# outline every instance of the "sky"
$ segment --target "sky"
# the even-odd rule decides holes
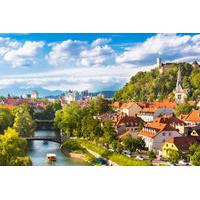
[[[22,88],[35,87],[42,87],[51,90],[69,90],[69,89],[81,91],[87,89],[92,92],[110,90],[115,91],[129,81],[130,77],[140,71],[149,70],[155,67],[157,57],[161,57],[163,62],[192,62],[196,60],[200,62],[200,34],[188,34],[180,33],[176,34],[150,33],[133,34],[115,33],[82,33],[78,34],[66,33],[37,33],[32,34],[26,33],[15,33],[11,34],[0,34],[0,88],[11,87],[18,87]]]

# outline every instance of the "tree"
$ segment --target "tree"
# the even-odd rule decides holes
[[[150,160],[152,160],[156,158],[156,155],[154,151],[152,150],[147,152],[147,156],[148,156]]]
[[[190,104],[184,103],[180,103],[177,107],[175,112],[177,116],[180,116],[182,114],[190,114],[188,113],[192,110],[192,106],[188,105]]]
[[[0,133],[3,133],[5,129],[6,130],[10,125],[10,128],[13,124],[14,117],[12,113],[9,109],[5,108],[0,108]]]
[[[143,139],[139,137],[137,138],[133,138],[130,136],[126,136],[128,137],[123,138],[122,142],[124,146],[124,150],[125,149],[131,152],[132,153],[136,151],[137,150],[143,150],[145,147],[145,143]]]
[[[55,116],[56,111],[60,110],[62,108],[61,105],[60,101],[58,100],[55,101],[55,102],[47,104],[45,108],[42,111],[34,113],[34,119],[47,120],[53,120]]]
[[[191,161],[192,165],[199,166],[200,166],[200,151],[199,150],[195,152],[191,157]]]
[[[98,119],[94,119],[94,117],[92,115],[88,114],[86,116],[85,115],[81,121],[81,130],[84,137],[92,139],[98,138],[102,136],[102,133],[100,121]]]
[[[136,151],[137,147],[137,145],[135,139],[134,140],[131,136],[127,136],[123,138],[122,141],[123,145],[125,150],[129,151],[131,154]]]
[[[4,166],[11,165],[31,165],[31,159],[26,156],[27,148],[27,142],[24,138],[20,137],[19,133],[15,132],[17,131],[11,128],[9,128],[5,131],[4,135],[0,135],[0,165]]]
[[[180,153],[179,152],[175,150],[171,150],[169,153],[169,155],[168,159],[170,162],[170,163],[174,164],[178,163],[178,162],[180,159]]]
[[[191,161],[192,165],[199,166],[200,166],[200,145],[198,144],[194,144],[192,145],[191,145],[189,149]]]
[[[105,143],[108,148],[109,144],[113,144],[111,143],[115,140],[116,136],[116,132],[113,126],[113,124],[111,120],[107,120],[109,121],[105,121],[102,128],[103,134],[104,143]]]
[[[111,107],[111,103],[106,99],[102,97],[99,97],[99,96],[95,98],[90,101],[89,104],[88,108],[91,114],[94,115],[98,115],[108,112],[112,110]]]
[[[36,128],[36,125],[34,121],[31,116],[27,110],[23,110],[21,107],[18,112],[17,112],[15,116],[13,128],[22,136],[25,137],[33,135],[34,132]]]
[[[58,129],[62,129],[68,136],[79,136],[81,132],[81,121],[84,115],[84,112],[80,105],[79,105],[75,102],[70,103],[70,104],[65,106],[62,110],[58,110],[55,115],[54,121],[55,125]]]

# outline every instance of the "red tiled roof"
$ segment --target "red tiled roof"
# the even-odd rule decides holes
[[[140,122],[144,122],[143,121],[142,119],[138,117],[128,116],[122,114],[119,116],[118,117],[116,121],[116,126],[118,127],[123,124],[125,124],[125,126],[138,126]]]
[[[157,118],[152,122],[157,122],[167,124],[180,124],[184,125],[184,121],[174,116],[170,116],[166,115],[167,116],[162,116],[158,118]]]
[[[129,131],[127,130],[126,130],[122,132],[116,137],[120,139],[129,135]]]
[[[4,104],[0,105],[0,106],[4,108],[10,109],[14,106],[10,104]]]
[[[144,113],[155,113],[157,110],[157,108],[153,107],[147,107],[143,108],[141,112]]]
[[[150,104],[151,107],[162,108],[170,108],[175,109],[177,107],[177,103],[174,101],[172,102],[168,100],[170,99],[164,99],[161,101],[155,101]]]
[[[175,131],[177,130],[168,124],[161,123],[157,122],[152,122],[145,125],[145,127],[137,134],[148,137],[153,138],[157,135],[162,131]]]
[[[167,140],[166,143],[171,143],[175,145],[178,149],[179,150],[183,151],[184,150],[189,150],[189,148],[192,144],[199,143],[200,143],[200,136],[184,136],[180,137],[173,137]]]
[[[188,114],[189,115],[184,118],[185,121],[196,122],[200,122],[200,110],[194,110],[192,111]]]

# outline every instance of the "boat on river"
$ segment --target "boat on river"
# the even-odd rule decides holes
[[[50,153],[48,155],[47,153],[47,158],[49,162],[56,161],[56,154]]]
[[[48,144],[48,141],[43,141],[43,144]]]

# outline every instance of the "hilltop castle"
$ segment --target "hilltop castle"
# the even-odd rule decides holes
[[[172,67],[172,65],[175,63],[162,63],[161,59],[159,56],[157,59],[157,64],[155,65],[159,68],[159,72],[162,74]],[[197,68],[199,68],[200,66],[197,61],[195,61],[191,64],[194,69]]]
[[[157,67],[159,68],[159,72],[162,74],[166,71],[171,67],[173,63],[162,63],[161,59],[159,56],[157,59]]]

